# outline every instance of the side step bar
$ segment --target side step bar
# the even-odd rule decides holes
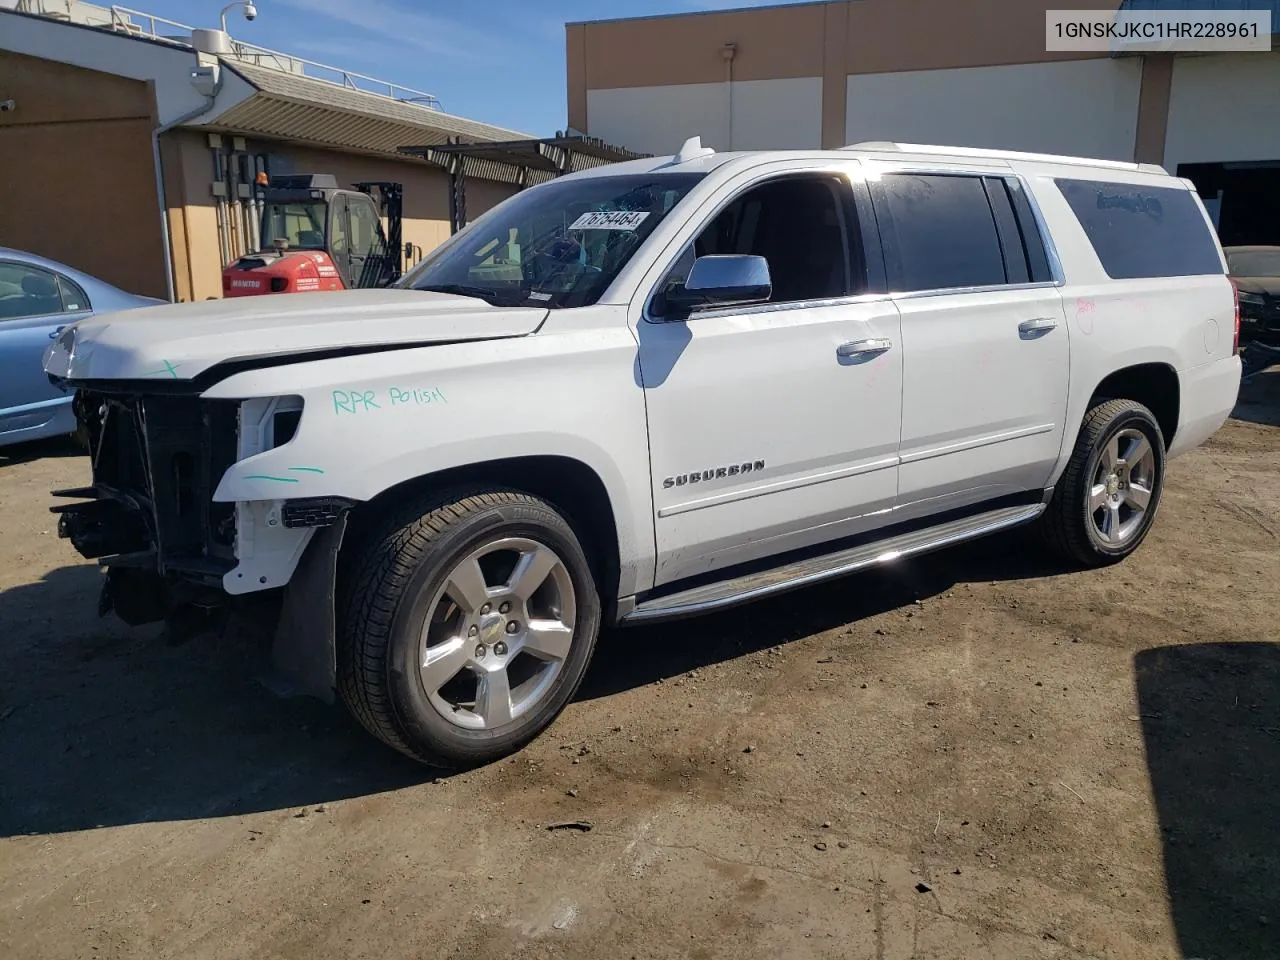
[[[620,620],[626,624],[647,623],[705,613],[843,576],[877,564],[937,549],[1027,523],[1037,518],[1046,508],[1045,503],[1005,507],[828,554],[728,580],[699,586],[673,594],[653,598],[638,604]]]

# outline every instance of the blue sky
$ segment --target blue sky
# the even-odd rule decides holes
[[[545,137],[566,124],[564,22],[765,5],[779,0],[555,0],[258,0],[259,17],[250,24],[235,10],[228,17],[228,30],[238,39],[401,84],[437,95],[448,112]],[[228,0],[132,0],[128,6],[194,26],[215,26],[219,12]]]

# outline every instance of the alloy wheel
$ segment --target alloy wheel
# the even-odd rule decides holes
[[[434,708],[449,722],[469,730],[492,730],[525,715],[543,700],[563,668],[573,643],[576,602],[572,580],[566,565],[553,549],[532,539],[515,537],[496,540],[482,545],[457,562],[432,600],[421,641],[419,667],[422,686]]]

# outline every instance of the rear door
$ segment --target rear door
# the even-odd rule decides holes
[[[1071,357],[1062,299],[1022,181],[1007,172],[891,168],[869,182],[884,245],[889,284],[901,314],[903,355],[902,428],[897,515],[904,519],[1044,486],[1059,456],[1064,429]]]
[[[65,412],[71,402],[70,394],[53,385],[43,371],[43,353],[64,326],[85,315],[90,308],[88,298],[80,287],[65,277],[51,271],[10,260],[0,260],[0,437],[41,427]]]

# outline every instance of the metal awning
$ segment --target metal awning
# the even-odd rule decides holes
[[[520,132],[454,116],[415,102],[397,100],[323,80],[225,58],[222,64],[242,77],[256,89],[251,96],[198,124],[205,128],[309,143],[369,154],[404,158],[399,146],[407,142],[442,146],[455,141],[508,141],[521,136]]]

